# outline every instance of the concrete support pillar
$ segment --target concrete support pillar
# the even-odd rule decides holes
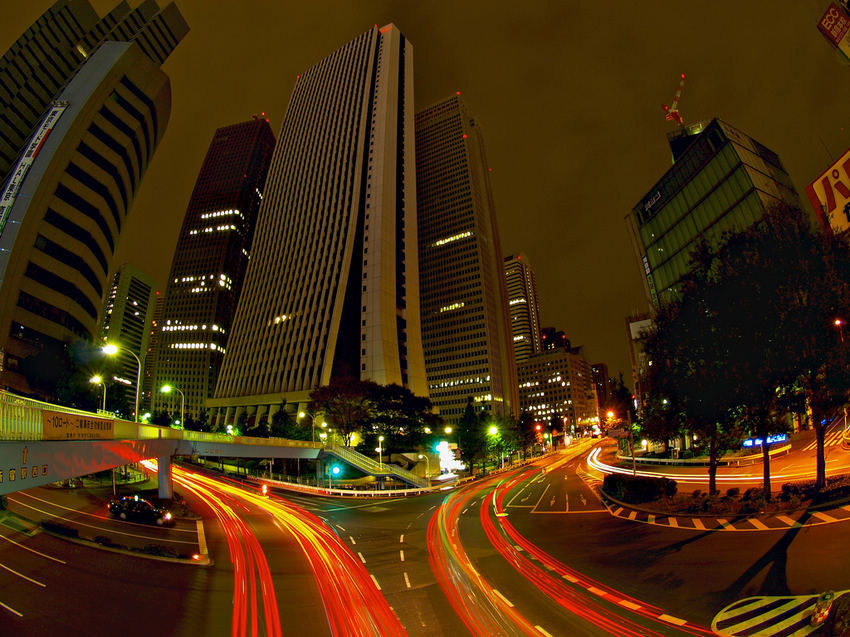
[[[171,468],[171,456],[160,456],[158,459],[158,498],[165,500],[169,500],[173,499],[173,488]]]

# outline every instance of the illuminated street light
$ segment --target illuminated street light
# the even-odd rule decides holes
[[[382,466],[382,443],[384,439],[384,435],[383,437],[382,435],[378,437],[379,445],[376,449],[376,450],[379,454],[379,467],[381,471],[383,471]]]
[[[329,478],[329,488],[332,488],[332,482],[333,476],[338,475],[339,475],[341,470],[339,466],[338,465],[334,465],[331,470]]]
[[[320,432],[319,436],[323,445],[325,444],[327,436],[327,433],[323,431],[324,432]]]
[[[166,384],[161,387],[161,392],[167,394],[172,391],[176,391],[180,394],[181,400],[181,405],[180,420],[177,424],[182,428],[184,427],[184,416],[185,396],[183,392],[178,388]]]
[[[844,322],[841,318],[836,318],[834,321],[834,325],[839,328],[839,331],[840,337],[842,344],[844,343],[843,330],[843,326]]]
[[[98,375],[90,377],[90,383],[97,385],[102,385],[103,392],[102,405],[101,411],[105,411],[106,393],[106,389],[105,384],[102,377]]]
[[[427,456],[422,454],[418,454],[418,459],[425,459],[426,463],[426,478],[430,478],[430,469],[429,460]]]
[[[450,434],[454,431],[453,430],[451,426],[446,426],[445,428],[445,432],[446,434]]]
[[[491,435],[496,435],[498,432],[498,428],[494,425],[489,428],[488,433]]]
[[[139,417],[138,410],[141,373],[142,364],[137,355],[129,349],[124,350],[131,354],[137,363],[137,374],[135,398],[134,412],[134,422],[139,422]],[[107,343],[102,349],[102,352],[107,355],[112,356],[118,353],[119,349],[115,344],[111,344]]]

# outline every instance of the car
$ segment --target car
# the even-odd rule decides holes
[[[124,520],[166,526],[173,524],[173,516],[165,509],[156,506],[135,494],[134,496],[125,496],[111,500],[108,504],[108,510],[114,516]]]

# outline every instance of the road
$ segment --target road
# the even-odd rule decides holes
[[[106,519],[96,499],[40,488],[16,494],[9,508],[16,513],[0,525],[0,635],[150,635],[151,621],[159,633],[170,635],[332,635],[336,634],[483,635],[657,635],[706,634],[720,610],[748,597],[766,598],[741,607],[769,624],[783,608],[809,608],[814,593],[846,587],[843,557],[850,521],[769,529],[697,529],[621,517],[602,505],[595,492],[597,478],[583,454],[556,455],[448,490],[414,498],[348,499],[273,492],[266,498],[256,489],[178,470],[177,487],[202,517],[212,567],[156,561],[77,545],[39,532],[31,521],[58,514],[70,525],[90,525],[89,533],[133,533],[139,542],[162,542],[161,533],[200,551],[189,522],[172,531]],[[719,619],[733,626],[738,612],[734,607]],[[803,449],[788,459],[789,464],[805,461]]]

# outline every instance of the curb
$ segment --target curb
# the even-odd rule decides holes
[[[84,538],[74,538],[39,527],[40,532],[62,540],[95,549],[158,561],[199,566],[211,566],[215,563],[210,559],[208,555],[201,555],[197,561],[190,558],[178,558],[149,554],[145,552],[107,546]]]

